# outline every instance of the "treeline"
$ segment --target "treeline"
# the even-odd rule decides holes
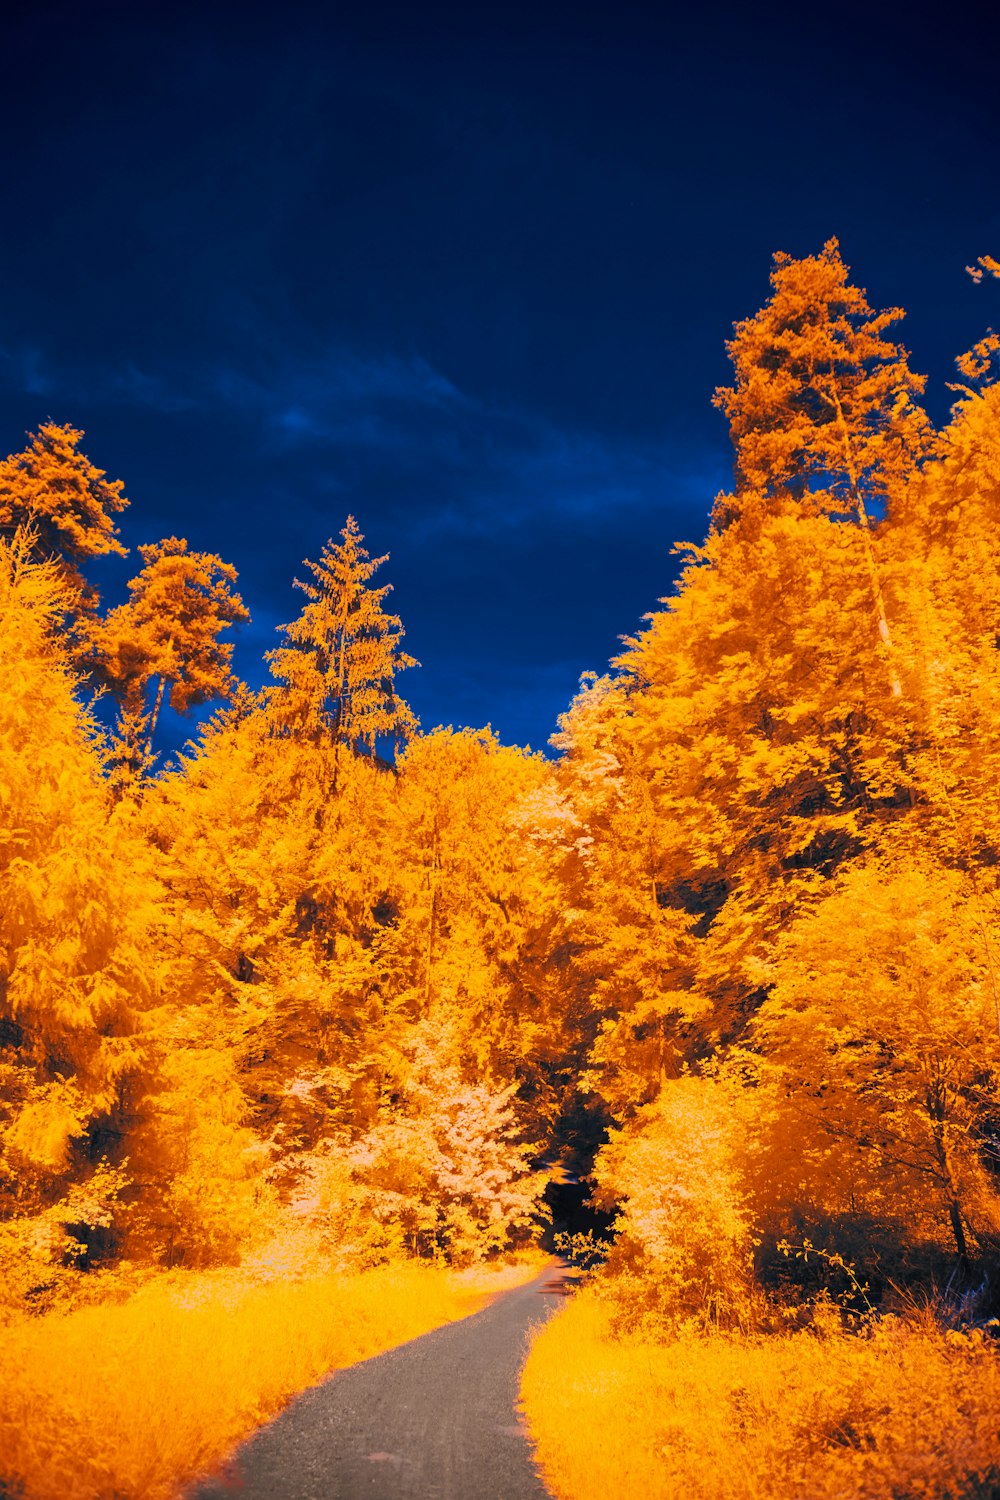
[[[81,558],[119,547],[108,517],[121,492],[82,457],[79,433],[48,425],[0,471],[0,662],[0,792],[3,834],[0,894],[3,1261],[7,1294],[41,1306],[81,1288],[80,1271],[117,1264],[210,1266],[263,1255],[297,1267],[321,1257],[368,1263],[406,1253],[470,1260],[533,1237],[547,1177],[541,1161],[575,1074],[568,1013],[577,999],[563,944],[549,828],[561,818],[546,761],[499,745],[487,731],[416,735],[414,718],[395,690],[402,636],[353,519],[311,568],[304,607],[270,657],[275,686],[254,695],[232,678],[223,629],[245,617],[229,566],[174,539],[141,549],[144,565],[126,604],[104,614],[78,571]],[[165,694],[181,709],[215,696],[225,703],[173,768],[153,776],[153,726]],[[92,711],[95,691],[118,699],[117,727],[107,732]],[[393,766],[376,752],[410,738]]]
[[[745,1320],[788,1281],[867,1287],[866,1297],[996,1256],[1000,1226],[997,1081],[1000,1062],[1000,927],[998,923],[1000,642],[1000,386],[988,383],[999,343],[992,333],[962,360],[951,424],[935,433],[920,403],[923,386],[891,331],[901,311],[872,312],[831,241],[816,257],[776,257],[768,305],[734,329],[732,386],[716,392],[735,444],[735,490],[717,498],[705,547],[689,549],[677,592],[624,649],[611,676],[590,683],[562,722],[563,776],[588,836],[586,895],[578,899],[583,954],[602,1019],[585,1078],[619,1124],[596,1163],[600,1198],[620,1211],[612,1265],[634,1277],[635,1312]]]
[[[716,500],[708,541],[688,553],[678,588],[602,679],[589,683],[563,721],[561,777],[588,843],[574,921],[599,1025],[581,1085],[603,1100],[614,1123],[593,1167],[597,1199],[615,1213],[611,1246],[577,1241],[580,1258],[606,1257],[591,1283],[535,1339],[521,1393],[548,1486],[564,1500],[640,1494],[655,1500],[760,1500],[984,1496],[1000,1493],[998,1321],[1000,1272],[1000,937],[997,725],[1000,721],[1000,385],[992,383],[1000,339],[990,333],[962,359],[951,423],[935,433],[922,406],[923,388],[894,332],[900,311],[873,312],[831,242],[815,257],[776,257],[767,306],[734,328],[732,384],[716,393],[735,443],[735,486]],[[1000,263],[984,258],[976,278],[1000,277]]]
[[[732,385],[716,394],[735,443],[735,487],[717,498],[705,546],[688,548],[680,584],[602,678],[590,678],[560,724],[557,762],[502,746],[485,730],[420,734],[395,679],[411,663],[354,521],[310,563],[303,610],[269,656],[273,685],[255,694],[233,680],[227,632],[247,617],[231,566],[172,537],[146,547],[126,604],[104,612],[84,574],[88,557],[123,551],[114,523],[125,498],[81,453],[81,433],[49,424],[0,470],[0,1060],[4,1285],[42,1306],[101,1264],[211,1265],[262,1254],[380,1259],[404,1253],[473,1259],[537,1234],[551,1176],[592,1171],[595,1200],[616,1218],[604,1279],[622,1326],[692,1320],[744,1326],[818,1287],[875,1302],[891,1287],[991,1261],[998,1251],[1000,750],[1000,396],[991,334],[962,360],[952,422],[935,432],[895,328],[901,312],[871,310],[832,241],[814,257],[777,257],[767,306],[734,329]],[[165,698],[180,710],[217,700],[220,708],[173,767],[155,772],[155,723]],[[119,705],[113,732],[86,706],[98,691]]]

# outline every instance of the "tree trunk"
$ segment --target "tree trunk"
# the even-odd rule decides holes
[[[148,729],[146,751],[146,756],[151,758],[154,733],[162,707],[166,678],[161,674],[158,679],[158,686],[153,708],[151,714]]]
[[[438,892],[437,875],[439,863],[439,839],[437,823],[435,818],[432,845],[432,855],[429,876],[431,894],[425,967],[425,1011],[429,1011],[431,992],[431,980],[434,957]]]
[[[944,1085],[940,1078],[928,1084],[927,1109],[930,1116],[935,1155],[937,1159],[942,1183],[946,1187],[948,1215],[958,1254],[960,1265],[965,1269],[969,1262],[968,1242],[955,1181],[945,1140],[945,1127],[946,1105],[944,1101]]]
[[[953,1197],[948,1204],[949,1217],[958,1253],[959,1261],[963,1268],[967,1267],[969,1262],[967,1240],[960,1208],[958,1203]]]
[[[850,435],[838,393],[834,386],[833,400],[843,443],[845,464],[847,469],[852,499],[859,519],[869,580],[878,621],[879,634],[886,648],[888,661],[890,689],[893,697],[901,697],[902,687],[895,664],[894,651],[877,564],[872,543],[870,522],[857,475]]]

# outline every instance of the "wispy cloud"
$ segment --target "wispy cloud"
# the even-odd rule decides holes
[[[130,360],[99,373],[94,394],[112,403],[143,408],[166,414],[195,410],[200,404],[196,396],[181,385],[159,373],[151,373],[142,369]]]
[[[611,516],[639,510],[672,507],[684,510],[706,508],[725,477],[720,466],[682,462],[671,443],[650,443],[622,436],[567,430],[537,418],[505,414],[488,425],[480,464],[468,472],[462,493],[447,504],[427,512],[419,522],[424,533],[481,536],[513,532],[532,523],[571,524],[588,530],[606,525]]]
[[[314,449],[355,479],[378,469],[387,481],[395,479],[401,495],[420,493],[421,505],[412,509],[401,500],[401,519],[418,542],[446,536],[496,536],[541,521],[601,526],[611,514],[650,506],[705,510],[726,476],[722,464],[707,459],[692,465],[690,454],[680,457],[675,445],[570,428],[513,403],[490,402],[463,390],[420,356],[364,355],[338,350],[310,360],[271,357],[253,376],[236,369],[216,370],[212,386],[227,409],[253,418],[262,448]]]
[[[261,433],[289,443],[342,442],[363,446],[384,442],[407,411],[461,409],[469,404],[453,384],[418,354],[362,353],[337,345],[307,354],[257,344],[242,362],[212,360],[193,369],[181,369],[169,360],[153,370],[130,358],[117,362],[56,362],[34,348],[10,349],[0,345],[0,388],[13,392],[79,397],[82,392],[91,404],[123,405],[166,413],[203,410],[207,414],[227,411],[250,419]]]
[[[490,401],[464,391],[421,355],[314,346],[307,352],[276,344],[254,331],[242,362],[217,360],[184,372],[166,362],[154,369],[130,359],[111,365],[59,369],[38,350],[0,351],[0,382],[9,389],[63,399],[85,392],[88,403],[232,421],[245,428],[264,465],[290,457],[324,475],[323,487],[353,490],[377,489],[400,497],[395,519],[419,545],[447,538],[511,536],[547,525],[572,525],[588,531],[606,527],[611,517],[645,509],[705,510],[727,475],[710,456],[698,464],[670,443],[571,428],[514,404]]]
[[[13,349],[0,345],[0,388],[32,395],[47,395],[54,390],[54,382],[45,369],[43,355],[39,349],[27,346]]]
[[[333,348],[308,357],[273,352],[254,361],[255,368],[221,365],[209,370],[202,383],[203,399],[263,421],[272,433],[291,443],[340,442],[366,446],[387,441],[398,426],[405,426],[405,413],[415,410],[459,410],[468,407],[468,401],[449,380],[418,355],[362,354],[343,348]]]
[[[165,372],[148,372],[129,359],[114,364],[62,362],[34,347],[11,349],[0,346],[0,390],[12,394],[40,395],[78,401],[83,397],[88,404],[120,405],[169,413],[193,409],[200,404],[195,395],[177,378]]]

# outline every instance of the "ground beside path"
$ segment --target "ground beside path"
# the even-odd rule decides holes
[[[563,1266],[553,1263],[532,1282],[503,1294],[482,1311],[338,1373],[303,1395],[235,1452],[224,1477],[192,1488],[187,1500],[369,1500],[545,1500],[547,1493],[532,1464],[529,1444],[515,1408],[531,1328],[547,1318],[567,1292]]]

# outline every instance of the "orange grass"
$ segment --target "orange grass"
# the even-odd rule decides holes
[[[293,1282],[247,1283],[232,1272],[161,1276],[124,1304],[86,1307],[70,1313],[20,1319],[0,1330],[0,1493],[54,1500],[166,1500],[189,1478],[211,1467],[256,1426],[273,1416],[290,1397],[329,1373],[477,1310],[496,1292],[536,1274],[537,1264],[468,1272],[411,1264]]]
[[[887,1500],[904,1494],[910,1500],[993,1494],[1000,1475],[1000,1360],[984,1336],[943,1331],[926,1320],[887,1320],[866,1337],[801,1332],[752,1338],[694,1333],[663,1343],[613,1337],[609,1330],[610,1308],[589,1291],[580,1294],[536,1336],[523,1376],[522,1399],[544,1477],[557,1500],[807,1500]]]

